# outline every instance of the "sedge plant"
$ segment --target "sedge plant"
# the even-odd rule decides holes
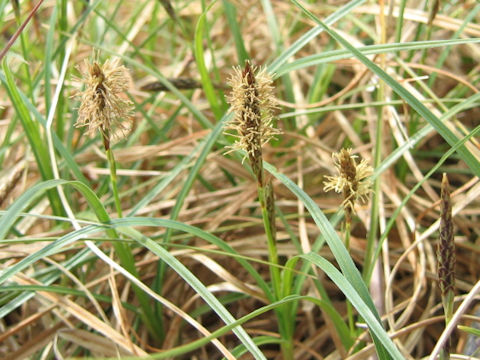
[[[2,172],[24,158],[29,189],[19,198],[25,176],[9,184],[0,221],[2,249],[0,318],[4,340],[0,357],[21,358],[19,350],[35,358],[96,356],[117,358],[133,344],[149,352],[152,358],[191,357],[273,359],[272,345],[281,344],[286,359],[295,328],[295,358],[346,358],[359,348],[353,342],[369,343],[366,333],[337,331],[327,324],[328,314],[319,315],[318,308],[304,306],[311,302],[321,307],[324,296],[306,297],[329,280],[314,275],[317,267],[337,285],[328,287],[334,322],[344,325],[344,305],[351,303],[371,331],[373,343],[363,348],[356,358],[371,357],[374,345],[381,359],[388,359],[380,344],[397,360],[427,356],[436,339],[436,331],[428,331],[433,299],[430,282],[419,277],[432,271],[413,257],[408,267],[405,251],[422,255],[435,228],[410,227],[415,217],[438,197],[429,198],[430,172],[421,176],[424,169],[437,168],[455,152],[455,161],[443,164],[457,184],[465,184],[465,213],[459,206],[457,218],[474,234],[479,189],[471,177],[480,176],[478,146],[474,146],[475,106],[479,102],[477,69],[473,56],[478,40],[477,17],[480,7],[475,1],[442,3],[436,18],[423,4],[404,1],[374,4],[359,0],[340,2],[293,1],[289,2],[228,0],[209,2],[142,1],[38,2],[35,7],[12,9],[14,1],[0,1],[3,34],[8,43],[0,54],[10,53],[0,69],[1,93]],[[234,224],[250,234],[245,240],[229,232],[243,203],[238,198],[236,175],[211,151],[225,144],[220,135],[225,119],[222,98],[221,76],[235,57],[243,65],[249,49],[260,63],[269,63],[268,73],[275,73],[291,111],[281,114],[286,132],[282,150],[275,155],[275,168],[262,159],[260,202],[270,218],[264,236],[278,253],[270,252],[270,275],[256,272],[264,264],[251,255],[257,245],[248,228],[256,221]],[[101,202],[89,188],[84,174],[104,173],[87,165],[95,142],[75,142],[77,132],[66,122],[78,120],[70,102],[61,96],[56,109],[51,106],[53,84],[64,84],[57,76],[57,64],[64,63],[66,41],[80,41],[73,54],[75,62],[84,57],[86,45],[121,58],[135,72],[137,88],[130,98],[141,113],[135,130],[126,142],[113,146],[115,127],[123,126],[131,113],[112,118],[112,129],[99,127],[91,130],[105,149],[109,166],[112,210],[120,219],[110,219]],[[355,148],[375,148],[375,193],[366,253],[362,265],[368,285],[375,260],[381,256],[385,275],[399,270],[400,282],[390,275],[385,313],[402,355],[390,341],[358,270],[334,228],[342,213],[328,219],[319,208],[324,200],[315,151],[338,147],[339,142],[351,142]],[[93,302],[83,300],[88,291],[72,283],[50,264],[52,260],[73,271],[97,300],[109,319],[114,319],[116,302],[96,274],[108,272],[85,245],[86,235],[96,241],[113,241],[114,252],[123,268],[135,273],[133,257],[122,260],[122,249],[136,250],[137,270],[147,282],[155,268],[150,261],[158,258],[173,270],[165,278],[165,295],[211,330],[210,335],[177,324],[188,321],[165,310],[165,339],[156,355],[159,342],[145,337],[149,318],[136,308],[144,305],[132,275],[126,287],[123,278],[115,275],[131,330],[115,338],[119,331],[93,315],[72,321],[70,299],[94,315]],[[64,183],[82,190],[69,193],[79,218],[87,211],[104,212],[95,225],[57,235],[63,207],[53,187]],[[106,95],[116,94],[121,101],[128,86],[115,93],[108,85],[112,76],[98,60],[95,68],[89,63],[83,79],[93,81],[89,98],[101,101],[85,115],[100,114],[107,108]],[[464,288],[475,275],[478,244],[469,237],[456,253],[461,270],[456,273]],[[276,237],[270,174],[295,196],[308,213],[292,210],[290,197],[277,204],[277,225],[281,230]],[[45,112],[55,113],[52,151],[57,152],[61,179],[53,181],[44,135]],[[129,172],[128,188],[116,183],[115,157]],[[303,240],[313,240],[310,248],[297,246],[299,255],[292,255],[298,220]],[[265,336],[266,320],[279,324],[281,338]],[[356,203],[342,212],[354,232]],[[217,257],[227,272],[205,276]],[[115,339],[116,346],[104,346],[98,354],[98,340]],[[19,283],[17,275],[33,277],[39,285]],[[215,353],[214,339],[219,339],[229,352]],[[88,344],[71,337],[77,331],[90,336]],[[389,171],[390,186],[381,186],[380,174]],[[56,294],[57,300],[45,304],[45,291]],[[146,74],[156,80],[155,86],[143,86]],[[241,333],[241,324],[256,319],[245,328],[252,339]],[[197,252],[210,257],[210,263],[198,261]],[[68,324],[74,331],[51,331]],[[24,220],[36,220],[35,227],[26,228]],[[51,204],[45,211],[36,206],[49,200]],[[244,286],[223,288],[223,281]],[[171,239],[166,250],[158,239]],[[282,236],[288,236],[289,243],[275,243]],[[411,279],[420,279],[418,287],[409,286]],[[344,344],[335,341],[335,336],[351,340]],[[92,320],[110,330],[102,333]],[[90,129],[80,116],[77,125]],[[215,236],[227,234],[231,244]],[[89,209],[83,199],[95,200]],[[417,247],[410,246],[413,238],[420,240]],[[137,157],[129,147],[138,145]],[[150,294],[159,293],[154,282]],[[385,229],[375,224],[389,221]],[[348,243],[353,253],[358,243]],[[290,256],[285,265],[280,254]],[[382,233],[377,246],[377,227]],[[230,316],[221,305],[229,305]],[[193,44],[196,64],[191,59]],[[457,323],[454,316],[447,328]],[[296,259],[302,264],[298,273]],[[97,237],[106,230],[106,238]]]
[[[80,106],[78,110],[78,119],[75,127],[87,127],[87,135],[94,135],[99,132],[104,146],[110,169],[110,181],[116,210],[118,218],[123,218],[122,209],[118,188],[116,164],[111,145],[113,137],[125,135],[133,112],[133,103],[122,95],[129,87],[132,81],[127,68],[119,63],[118,59],[108,59],[102,64],[95,60],[91,64],[86,60],[84,68],[80,69],[85,86],[84,90],[77,94],[80,99]],[[135,285],[134,289],[141,306],[143,319],[153,338],[159,340],[161,332],[157,324],[154,320],[148,296]],[[129,246],[121,241],[113,241],[115,251],[119,257],[122,266],[135,276],[139,277],[135,265],[135,259]]]
[[[263,165],[262,147],[281,131],[273,127],[273,111],[276,106],[273,95],[272,81],[265,69],[258,69],[247,60],[244,69],[238,67],[234,68],[234,72],[229,81],[232,91],[228,100],[235,115],[233,119],[227,126],[226,131],[234,130],[237,141],[230,147],[230,151],[241,150],[245,152],[256,180],[259,202],[262,214],[263,223],[267,240],[269,260],[269,268],[274,296],[274,300],[280,300],[282,296],[282,283],[280,271],[276,237],[274,192],[271,178],[266,177]],[[281,346],[283,355],[286,360],[293,359],[293,335],[291,329],[287,324],[286,312],[287,307],[276,308],[277,317],[279,321],[279,329],[282,339]]]

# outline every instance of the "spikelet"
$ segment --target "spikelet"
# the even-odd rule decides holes
[[[342,193],[344,197],[342,204],[344,208],[346,216],[346,222],[350,224],[352,215],[355,211],[354,209],[355,203],[359,200],[365,202],[371,190],[372,183],[370,177],[374,171],[363,158],[358,165],[355,160],[356,156],[351,154],[352,149],[343,149],[338,153],[331,154],[338,173],[338,176],[326,176],[326,180],[324,183],[324,191],[334,190],[338,193]]]
[[[104,64],[99,64],[96,60],[92,63],[85,61],[85,68],[80,70],[82,77],[81,81],[85,84],[85,89],[76,96],[81,97],[81,103],[78,113],[78,119],[75,126],[80,127],[86,126],[88,135],[94,135],[97,130],[100,131],[106,143],[106,148],[109,148],[110,137],[113,132],[121,131],[124,136],[126,131],[129,127],[128,124],[132,115],[133,107],[132,102],[127,99],[119,96],[128,89],[132,81],[128,71],[125,67],[120,65],[118,60],[113,60],[107,59]]]
[[[441,209],[440,232],[440,238],[438,244],[438,274],[442,296],[446,296],[449,291],[453,292],[455,284],[455,248],[453,232],[452,207],[448,188],[449,184],[448,179],[446,174],[443,174],[441,189]]]
[[[448,189],[449,185],[447,176],[444,172],[442,179],[441,188],[440,213],[440,233],[437,251],[438,265],[438,276],[441,295],[445,316],[445,322],[448,324],[453,314],[455,279],[455,264],[456,260],[455,256],[454,231],[452,216],[452,208],[450,194]],[[450,349],[450,339],[445,345],[443,352],[443,357],[448,360]]]
[[[226,130],[234,130],[236,134],[230,134],[237,138],[236,142],[230,147],[230,151],[237,150],[244,150],[249,158],[253,171],[256,176],[259,183],[263,186],[262,169],[262,146],[271,140],[275,135],[281,132],[273,126],[273,111],[276,107],[273,95],[273,90],[272,81],[265,69],[258,70],[247,61],[243,71],[238,67],[234,68],[234,72],[229,81],[232,91],[228,98],[232,110],[235,114],[234,119],[227,125]]]

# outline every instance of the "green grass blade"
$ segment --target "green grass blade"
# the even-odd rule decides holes
[[[130,227],[118,227],[118,231],[132,238],[140,244],[154,253],[190,285],[196,292],[226,324],[233,323],[235,319],[210,291],[206,287],[203,283],[178,260],[159,244]],[[255,359],[267,360],[262,353],[245,330],[240,327],[231,329],[248,349]],[[120,223],[124,220],[132,220],[132,219],[118,219]]]
[[[30,299],[36,294],[29,292],[24,292],[16,297],[6,304],[0,307],[0,318],[3,318],[10,313]],[[85,262],[90,255],[89,249],[84,249],[79,252],[63,263],[62,266],[67,269],[71,269]],[[55,269],[51,273],[42,280],[43,285],[49,285],[55,282],[62,274],[61,270]]]
[[[44,248],[24,258],[17,263],[3,271],[0,275],[0,284],[2,284],[16,274],[44,258],[61,252],[63,248],[79,240],[85,239],[89,235],[104,230],[104,225],[91,225],[70,233],[45,246]]]
[[[369,328],[381,342],[393,359],[400,360],[404,360],[403,356],[394,344],[382,326],[380,322],[369,306],[365,303],[360,295],[348,280],[329,262],[316,253],[310,253],[299,256],[313,263],[323,270],[326,274],[338,287],[360,314],[367,324]],[[385,359],[384,355],[379,352],[379,359]]]
[[[212,148],[221,134],[225,123],[231,116],[231,114],[226,114],[216,125],[213,131],[209,135],[202,146],[202,150],[195,164],[190,171],[188,176],[180,192],[177,196],[175,204],[170,214],[170,219],[177,219],[184,202],[195,180],[198,176],[199,172]],[[162,280],[166,269],[164,264],[161,260],[157,268],[157,273],[153,285],[154,291],[160,291],[163,285],[163,281]],[[172,233],[173,232],[168,228],[163,237],[163,244],[168,244],[170,240]],[[157,310],[161,312],[161,309]]]
[[[45,192],[58,186],[69,184],[81,191],[101,222],[108,222],[110,219],[101,202],[93,191],[89,187],[82,183],[77,181],[57,180],[51,180],[39,183],[30,188],[26,191],[11,205],[0,219],[0,239],[4,239],[8,233],[9,229],[15,222],[20,213],[26,208],[35,200]]]
[[[52,60],[52,56],[54,37],[56,31],[55,24],[57,20],[57,6],[53,6],[52,13],[50,19],[49,26],[49,30],[47,34],[46,42],[45,47],[45,51],[44,84],[51,84],[51,74]],[[44,87],[45,91],[44,95],[45,97],[45,104],[47,109],[50,109],[51,101],[51,87],[48,85]]]
[[[110,223],[116,226],[119,222],[123,226],[141,226],[164,227],[167,229],[180,231],[200,238],[216,246],[224,251],[227,255],[231,255],[255,280],[256,284],[260,286],[264,291],[268,291],[268,286],[261,276],[250,263],[247,262],[244,258],[237,256],[238,254],[230,245],[218,237],[201,229],[174,220],[154,218],[148,218],[128,217],[130,218],[117,219],[113,219]]]
[[[170,214],[170,219],[176,220],[178,216],[186,198],[192,187],[195,180],[198,176],[199,172],[212,148],[221,134],[225,123],[231,118],[232,114],[226,114],[216,125],[213,131],[209,135],[202,146],[202,150],[195,164],[190,171],[188,176],[180,192],[177,196],[175,204]],[[163,243],[168,243],[171,235],[171,231],[166,231]]]
[[[207,19],[206,18],[207,13],[216,2],[214,0],[206,9],[199,18],[196,27],[194,44],[195,42],[195,57],[199,74],[200,72],[201,81],[205,94],[216,119],[220,119],[224,112],[221,108],[220,104],[218,101],[219,96],[216,92],[209,75],[209,72],[206,66],[204,58],[203,41]]]
[[[344,245],[342,240],[338,236],[336,232],[328,220],[318,206],[308,195],[286,176],[280,173],[271,165],[265,162],[264,165],[265,169],[280,181],[301,200],[303,204],[308,210],[313,219],[323,235],[333,254],[346,278],[351,282],[364,301],[369,305],[374,313],[375,307],[364,282],[350,255]]]
[[[335,308],[330,301],[325,300],[322,298],[322,302],[320,306],[325,314],[328,315],[335,327],[339,337],[344,347],[347,351],[354,344],[354,340],[351,336],[350,331],[344,320]],[[302,258],[300,256],[296,256],[289,259],[285,265],[282,275],[282,284],[283,298],[287,297],[290,295],[300,295],[300,289],[295,289],[299,292],[292,292],[293,284],[293,279],[300,277],[307,278],[306,274],[301,271],[303,273],[294,276],[296,263]],[[296,302],[288,303],[290,315],[294,320],[294,324],[297,314],[298,303]],[[302,267],[302,271],[311,267],[309,260]]]
[[[375,178],[392,166],[404,153],[415,146],[416,144],[433,130],[432,126],[429,124],[410,136],[408,140],[403,144],[395,149],[392,153],[385,158],[379,167],[375,169],[373,176]],[[480,101],[480,93],[476,93],[462,102],[452,107],[440,117],[440,121],[444,121],[465,110],[476,107],[478,102]]]
[[[101,223],[108,223],[110,218],[103,205],[94,192],[86,185],[78,181],[54,180],[50,180],[35,185],[22,194],[8,209],[4,215],[0,219],[0,239],[4,239],[8,231],[22,211],[31,203],[45,192],[57,186],[67,185],[72,186],[82,194],[92,210]],[[0,284],[15,273],[37,261],[58,251],[63,247],[81,238],[76,235],[70,237],[62,238],[46,246],[45,248],[29,257],[25,258],[18,263],[19,267],[12,267],[3,272],[0,277]],[[159,331],[150,307],[147,295],[135,286],[134,289],[140,302],[143,313],[143,319],[148,327],[154,334]],[[115,250],[120,259],[122,266],[132,274],[138,277],[133,256],[129,248],[123,243],[114,243]],[[117,238],[116,232],[110,228],[104,229],[111,238]],[[102,227],[96,226],[97,230]]]
[[[4,84],[13,106],[16,110],[28,139],[36,160],[40,172],[43,180],[49,180],[53,178],[53,172],[51,166],[45,139],[43,137],[39,124],[33,121],[27,108],[18,91],[12,74],[5,59],[2,63],[2,68],[5,75],[0,74],[0,81]],[[63,214],[63,208],[57,192],[51,189],[47,194],[54,214],[59,216]]]
[[[461,25],[455,32],[452,36],[452,40],[455,40],[459,38],[463,32],[466,26],[472,22],[475,18],[480,10],[480,4],[477,4],[472,10],[468,11],[467,15]],[[451,49],[451,45],[448,45],[442,52],[439,57],[435,65],[435,68],[440,69],[443,65],[445,61],[450,53]],[[435,82],[438,73],[432,73],[428,81],[428,85],[431,89]]]
[[[56,285],[47,285],[4,285],[0,287],[0,293],[5,292],[9,293],[12,292],[29,292],[42,291],[71,296],[81,297],[84,298],[88,298],[87,294],[83,291],[69,287]],[[112,304],[112,298],[108,296],[102,294],[92,293],[92,296],[97,300],[108,303]],[[138,312],[138,308],[135,306],[126,302],[122,302],[122,306],[123,306],[130,311]]]
[[[270,164],[264,162],[264,168],[280,181],[301,200],[303,204],[307,209],[324,237],[329,247],[340,267],[345,277],[350,283],[361,298],[363,302],[367,305],[379,322],[380,318],[366,285],[360,273],[356,267],[349,253],[328,220],[315,202],[301,189],[297,185],[284,175],[280,173]],[[377,350],[383,355],[383,350],[380,346]]]
[[[474,136],[480,132],[480,126],[477,126],[474,130],[469,133],[469,135],[462,139],[456,144],[447,151],[440,159],[424,176],[421,181],[416,184],[402,200],[402,202],[398,205],[393,213],[392,213],[378,242],[378,245],[374,253],[373,260],[374,264],[379,257],[381,252],[383,242],[385,241],[394,225],[398,216],[403,208],[408,202],[410,199],[422,185],[425,182],[434,174],[435,174],[443,163],[445,163],[454,152],[467,141]],[[368,283],[373,273],[373,268],[370,268],[368,273],[365,275]]]
[[[223,4],[230,31],[231,31],[235,44],[238,62],[241,65],[245,64],[245,61],[249,59],[249,57],[245,47],[239,23],[237,21],[237,14],[236,7],[228,0],[223,0]]]
[[[480,38],[469,38],[465,39],[441,40],[422,41],[418,41],[402,43],[378,44],[356,48],[365,56],[377,54],[410,50],[415,50],[428,49],[438,47],[460,45],[480,42]],[[279,77],[284,74],[293,71],[312,66],[316,66],[320,64],[329,63],[351,57],[351,51],[344,49],[326,51],[318,54],[307,56],[283,65],[276,71],[275,76]]]
[[[134,66],[137,68],[142,70],[156,78],[163,85],[181,101],[185,106],[195,117],[204,128],[213,128],[212,124],[198,108],[186,97],[164,76],[162,74],[159,70],[154,67],[150,68],[134,60],[127,56],[117,54],[110,49],[99,44],[91,44],[101,49],[106,53],[121,57],[125,62]]]

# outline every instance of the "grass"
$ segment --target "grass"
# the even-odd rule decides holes
[[[0,0],[0,30],[5,41],[0,47],[0,162],[0,357],[8,359],[103,358],[292,359],[367,359],[375,353],[379,359],[480,358],[475,321],[480,321],[473,302],[478,293],[480,155],[478,142],[479,64],[480,26],[477,21],[480,5],[474,0],[423,3],[410,1],[203,1],[40,1],[36,2]],[[227,82],[234,66],[244,66],[247,59],[266,68],[274,80],[277,127],[283,132],[263,147],[261,187],[242,151],[226,152],[236,139],[223,131],[234,115],[229,111]],[[105,132],[88,137],[84,128],[76,128],[80,103],[75,93],[84,90],[77,67],[97,56],[100,63],[117,57],[134,79],[125,98],[133,103],[134,119],[125,139],[112,136],[111,147],[105,148]],[[372,189],[368,203],[358,202],[346,227],[341,195],[323,190],[326,177],[336,174],[332,154],[346,147],[373,166]],[[456,263],[453,309],[446,326],[437,278],[437,247],[440,219],[440,187],[443,172],[448,174],[453,215]],[[141,91],[142,86],[156,82],[168,91]],[[192,88],[182,89],[179,79],[194,80]],[[450,355],[443,349],[451,338]],[[273,187],[274,210],[269,195]]]

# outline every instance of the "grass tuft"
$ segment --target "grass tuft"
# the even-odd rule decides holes
[[[187,358],[210,359],[345,359],[466,358],[478,355],[473,303],[480,289],[477,266],[480,169],[478,106],[480,101],[478,55],[480,6],[477,1],[273,1],[269,0],[175,1],[18,1],[0,0],[0,85],[0,358],[29,359]]]

